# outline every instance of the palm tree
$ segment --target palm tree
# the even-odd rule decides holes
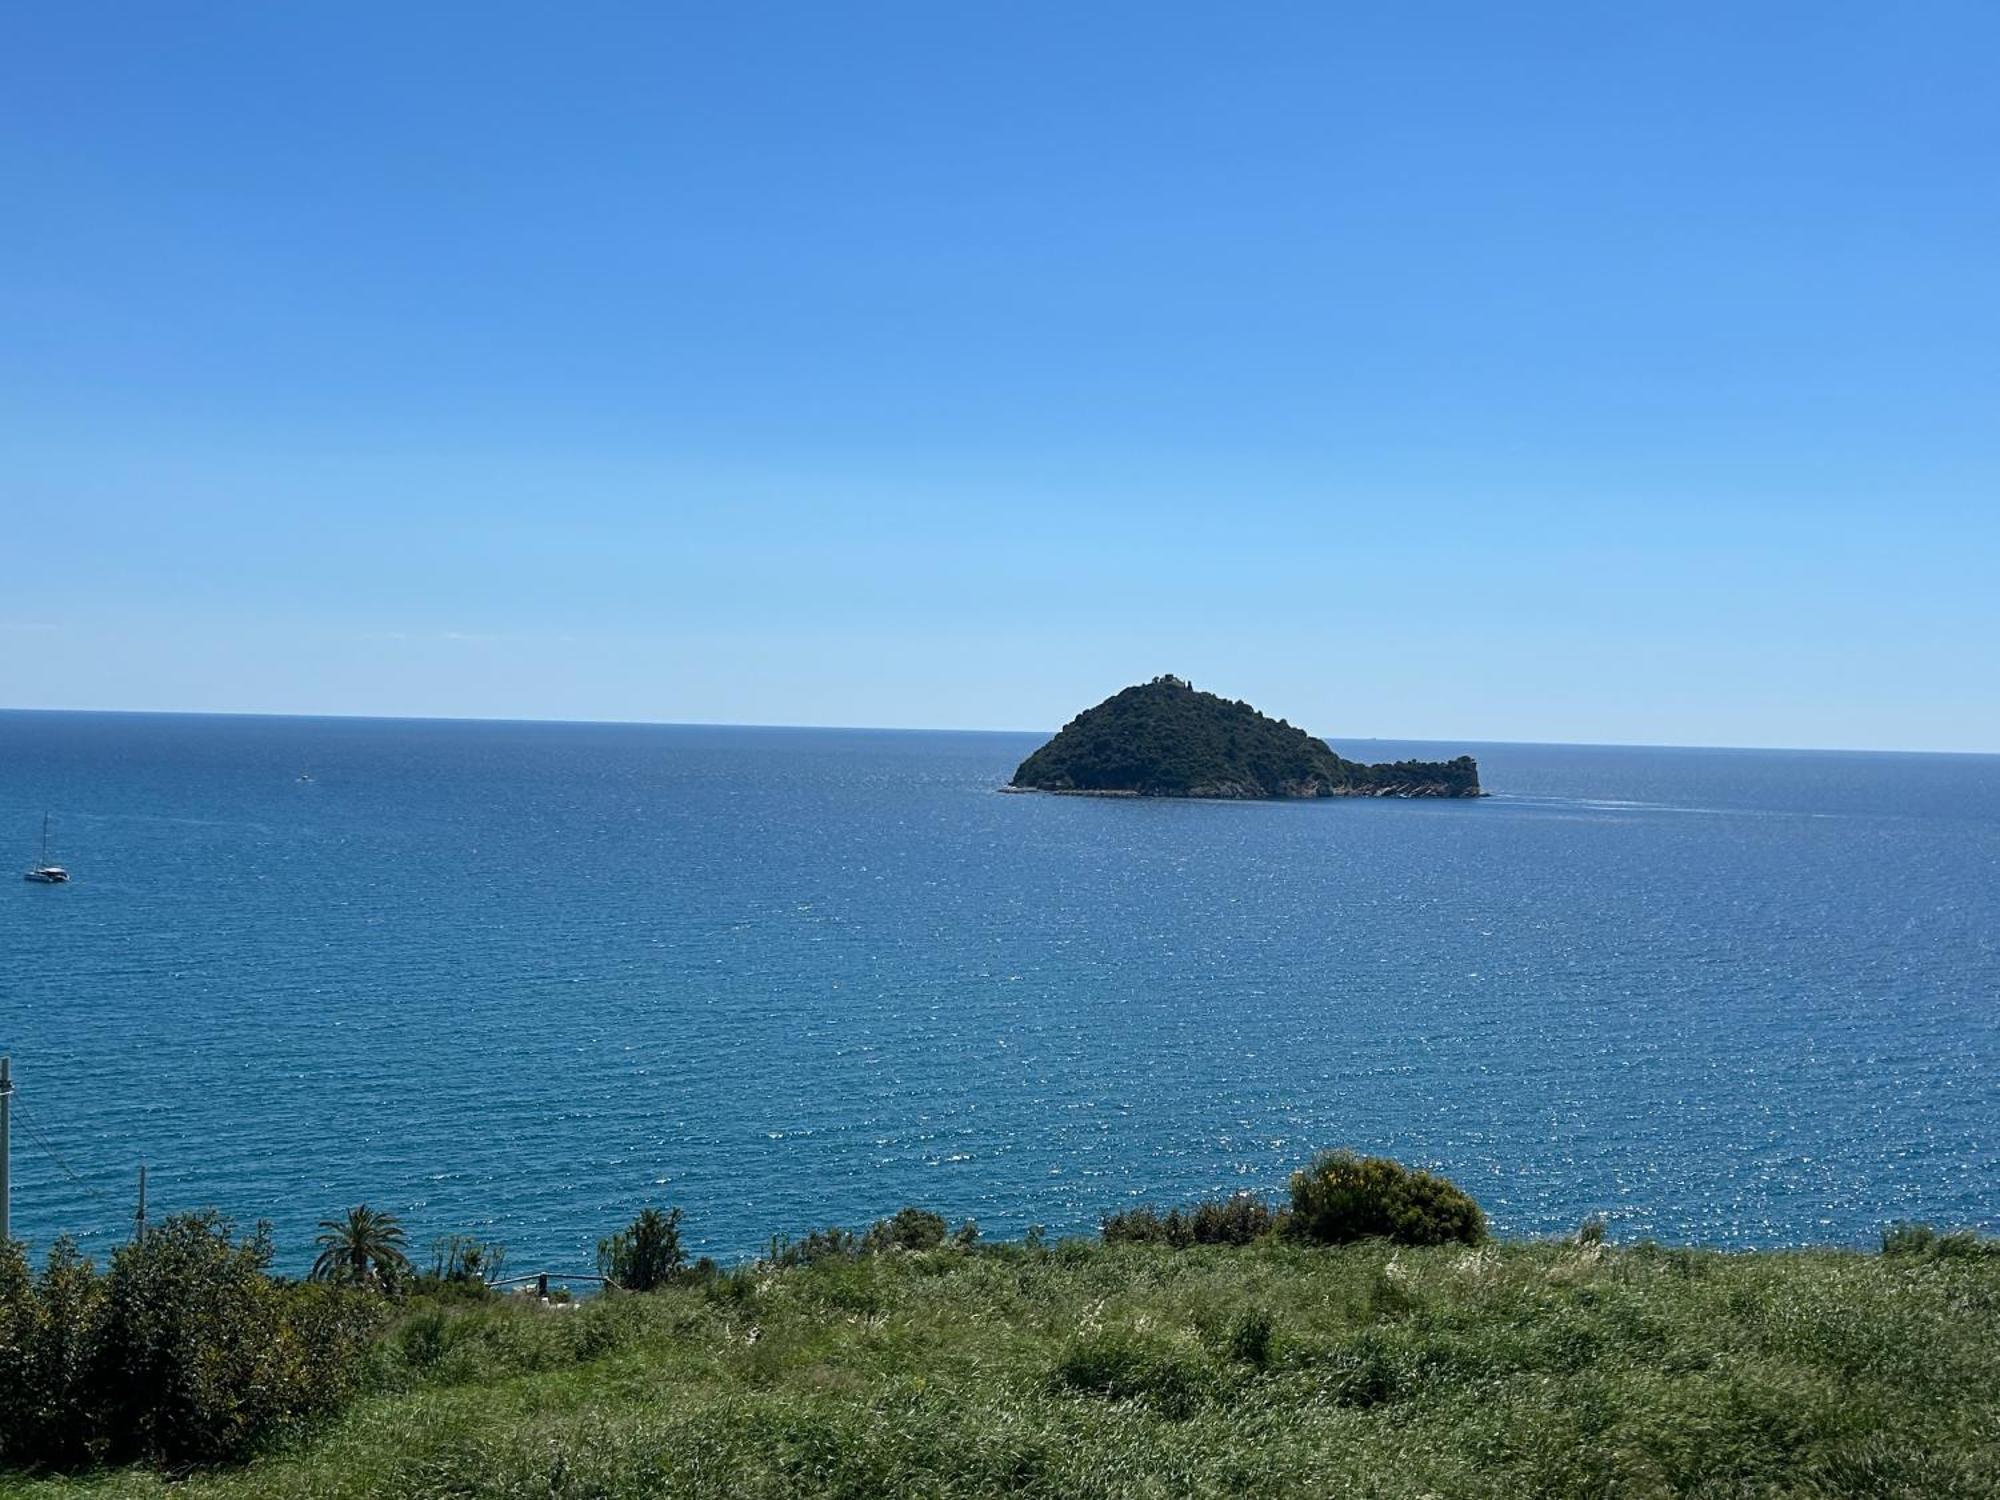
[[[393,1214],[374,1210],[364,1204],[349,1209],[344,1219],[323,1219],[315,1243],[322,1247],[310,1273],[312,1279],[362,1285],[391,1281],[409,1266],[402,1248],[405,1233]]]

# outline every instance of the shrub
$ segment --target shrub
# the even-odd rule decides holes
[[[1178,1208],[1163,1216],[1149,1204],[1105,1216],[1101,1223],[1101,1237],[1105,1243],[1158,1243],[1179,1246],[1193,1242]]]
[[[1486,1236],[1484,1215],[1472,1198],[1447,1180],[1423,1171],[1413,1171],[1388,1158],[1365,1158],[1343,1151],[1324,1154],[1290,1178],[1292,1232],[1317,1243],[1338,1244],[1369,1238],[1384,1238],[1397,1243],[1416,1246],[1459,1242],[1476,1245]]]
[[[1884,1227],[1881,1236],[1881,1253],[1888,1256],[1921,1254],[1931,1250],[1937,1239],[1936,1231],[1927,1223],[1896,1223]]]
[[[600,1272],[625,1291],[648,1292],[669,1283],[684,1264],[685,1254],[678,1233],[683,1213],[678,1207],[664,1213],[653,1207],[644,1208],[627,1229],[600,1241],[597,1258]]]
[[[1156,1243],[1181,1248],[1196,1244],[1248,1244],[1271,1230],[1274,1220],[1269,1204],[1252,1193],[1241,1193],[1224,1200],[1206,1200],[1189,1208],[1173,1208],[1163,1215],[1148,1205],[1105,1216],[1101,1223],[1101,1238],[1107,1243]]]
[[[792,1268],[896,1251],[928,1251],[949,1244],[955,1248],[967,1249],[977,1242],[979,1231],[976,1222],[967,1219],[953,1232],[942,1215],[909,1205],[887,1219],[879,1220],[860,1236],[836,1225],[813,1230],[799,1240],[774,1235],[764,1262],[777,1268]]]
[[[1947,1233],[1939,1238],[1933,1252],[1936,1257],[1946,1259],[2000,1256],[2000,1239],[1983,1236],[1972,1230],[1960,1230]]]
[[[380,1302],[323,1286],[281,1286],[266,1274],[270,1245],[263,1229],[238,1241],[228,1220],[211,1212],[169,1217],[139,1242],[119,1249],[102,1275],[66,1241],[58,1241],[32,1286],[17,1248],[0,1257],[0,1326],[8,1331],[0,1355],[0,1455],[10,1462],[68,1466],[142,1459],[163,1463],[211,1462],[239,1457],[279,1431],[337,1408],[351,1393],[364,1349],[378,1322]]]
[[[1881,1247],[1884,1256],[1927,1256],[1939,1259],[1976,1258],[1991,1255],[2000,1256],[2000,1240],[1983,1237],[1974,1231],[1961,1230],[1940,1234],[1929,1224],[1904,1222],[1890,1225],[1882,1230]]]
[[[1225,1200],[1208,1200],[1197,1205],[1193,1211],[1191,1228],[1195,1242],[1239,1245],[1248,1244],[1267,1233],[1272,1227],[1273,1217],[1268,1203],[1254,1194],[1238,1193]]]
[[[784,1236],[773,1236],[766,1259],[773,1267],[786,1268],[817,1265],[828,1261],[851,1258],[860,1253],[859,1244],[852,1232],[837,1226],[811,1230],[800,1240],[792,1240]]]
[[[893,1249],[916,1251],[935,1249],[944,1243],[949,1232],[946,1220],[941,1215],[909,1205],[900,1210],[891,1218],[879,1221],[872,1226],[862,1240],[862,1251],[873,1254]]]
[[[238,1242],[228,1221],[211,1212],[171,1217],[141,1241],[116,1252],[105,1280],[105,1316],[93,1381],[114,1447],[162,1461],[214,1461],[241,1455],[262,1437],[305,1416],[334,1409],[347,1394],[347,1379],[374,1323],[366,1301],[323,1288],[282,1289],[265,1274],[271,1249],[266,1226]]]
[[[31,1415],[30,1403],[26,1399],[30,1384],[26,1367],[26,1354],[32,1344],[34,1324],[33,1279],[23,1244],[11,1239],[0,1239],[0,1460],[5,1458],[10,1435],[18,1434]]]
[[[71,1240],[62,1237],[51,1247],[39,1278],[31,1278],[22,1246],[12,1242],[0,1247],[0,1457],[12,1463],[37,1462],[64,1466],[91,1460],[102,1424],[93,1399],[92,1372],[102,1337],[103,1283],[91,1261],[80,1256]]]

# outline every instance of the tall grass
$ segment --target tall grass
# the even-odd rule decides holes
[[[516,1301],[412,1308],[373,1351],[366,1396],[332,1427],[242,1468],[171,1482],[141,1470],[16,1489],[31,1495],[346,1496],[1279,1496],[1996,1496],[2000,1482],[2000,1258],[1907,1244],[1884,1256],[1839,1252],[1733,1254],[1578,1244],[1314,1247],[1269,1238],[1248,1246],[1068,1243],[1050,1248],[953,1246],[755,1269],[656,1292],[551,1309]]]

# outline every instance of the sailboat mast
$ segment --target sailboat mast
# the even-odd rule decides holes
[[[49,846],[50,814],[45,811],[41,850],[41,866],[46,867],[49,863]]]

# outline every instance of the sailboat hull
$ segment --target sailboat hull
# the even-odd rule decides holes
[[[23,878],[30,883],[53,884],[66,883],[70,877],[66,869],[53,863],[50,859],[50,831],[52,818],[45,812],[42,828],[40,859],[38,864],[26,872]]]

